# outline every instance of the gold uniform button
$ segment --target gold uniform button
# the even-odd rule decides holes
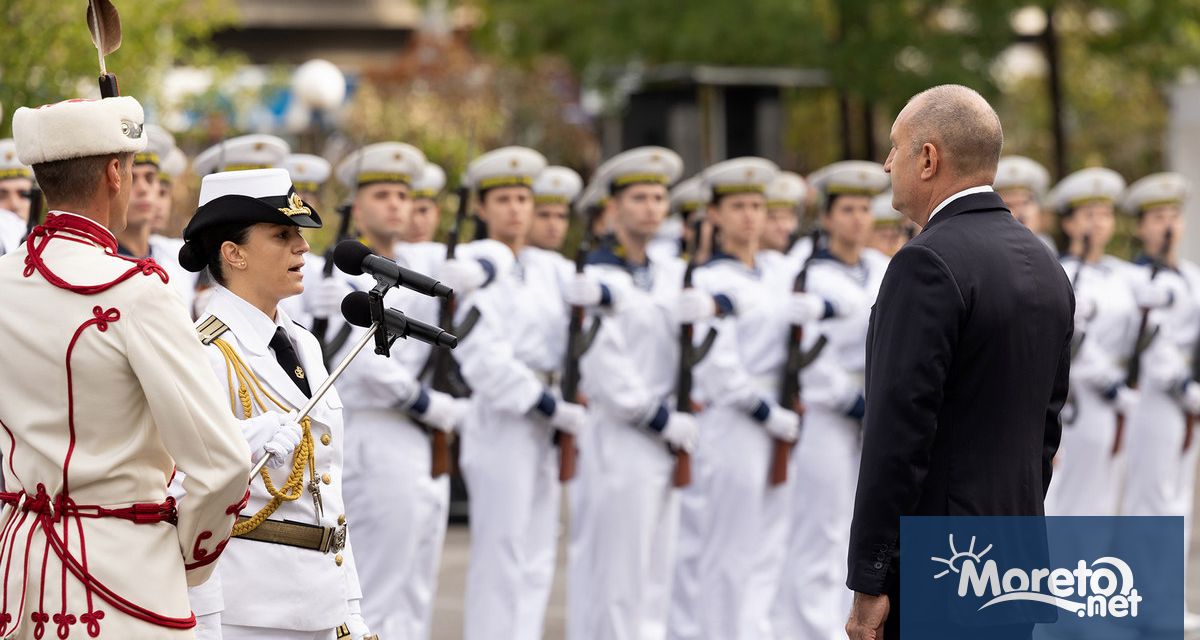
[[[338,516],[338,524],[341,525],[345,525],[346,523],[346,517],[344,514]]]
[[[321,478],[322,482],[327,485],[331,483],[332,481],[331,476],[328,474],[323,474]]]
[[[342,566],[342,565],[344,561],[343,557],[340,553],[335,556],[335,562],[338,566]]]
[[[327,446],[331,444],[332,439],[330,434],[323,434],[321,437],[321,443]]]

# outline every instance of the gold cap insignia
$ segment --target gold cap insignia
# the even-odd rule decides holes
[[[312,214],[311,209],[305,205],[299,194],[293,191],[288,198],[288,207],[279,208],[279,211],[289,216],[308,215]]]
[[[509,164],[510,168],[515,169],[520,165],[519,161],[515,158],[511,158],[509,162]]]
[[[265,147],[264,143],[260,142],[258,142],[254,144],[253,149],[255,151],[260,151]]]

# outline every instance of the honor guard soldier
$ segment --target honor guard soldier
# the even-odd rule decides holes
[[[871,206],[874,222],[874,227],[869,248],[889,259],[895,255],[920,229],[892,206],[892,193],[887,191],[873,198]]]
[[[436,164],[426,162],[424,170],[414,181],[412,188],[413,205],[408,224],[400,239],[408,243],[424,243],[433,242],[438,231],[441,217],[441,210],[438,199],[446,184],[446,176],[444,170]]]
[[[698,264],[702,264],[711,253],[711,226],[705,219],[706,211],[711,199],[711,190],[705,185],[702,174],[680,181],[670,189],[670,202],[673,215],[678,216],[682,226],[681,235],[673,248],[651,242],[650,254],[651,258],[668,257],[679,257],[687,261],[693,257],[686,254],[691,246]],[[693,236],[698,229],[702,232],[699,247]]]
[[[767,273],[757,258],[766,217],[765,189],[779,173],[774,163],[761,158],[740,158],[721,162],[705,171],[705,181],[713,193],[708,213],[719,239],[709,262],[695,273],[696,286],[716,297],[721,311],[714,351],[697,366],[695,379],[704,410],[699,416],[700,436],[694,459],[694,482],[684,491],[679,557],[674,586],[669,638],[677,639],[708,637],[739,639],[770,637],[770,612],[783,571],[790,506],[789,486],[770,486],[768,480],[773,440],[794,443],[799,431],[799,415],[776,402],[784,365],[784,346],[790,327],[834,315],[834,305],[813,294],[791,292],[789,274]]]
[[[1178,257],[1178,244],[1185,230],[1182,209],[1191,192],[1186,178],[1173,172],[1150,175],[1134,183],[1122,197],[1122,209],[1138,218],[1136,234],[1142,244],[1142,252],[1135,261],[1139,283],[1154,282],[1170,303],[1149,313],[1149,324],[1158,331],[1141,360],[1144,384],[1140,385],[1140,400],[1130,420],[1129,432],[1138,436],[1128,439],[1128,465],[1121,510],[1122,515],[1177,516],[1185,517],[1185,540],[1189,540],[1194,488],[1197,450],[1188,431],[1200,409],[1200,383],[1196,382],[1197,364],[1194,360],[1200,323],[1200,266]]]
[[[1118,425],[1137,403],[1137,392],[1125,386],[1126,366],[1138,333],[1139,295],[1130,284],[1131,264],[1103,253],[1115,229],[1115,205],[1125,189],[1125,182],[1117,172],[1103,168],[1087,168],[1065,177],[1048,195],[1048,205],[1060,215],[1060,224],[1069,244],[1060,261],[1073,284],[1075,295],[1075,352],[1070,371],[1070,394],[1062,413],[1063,431],[1054,476],[1045,500],[1046,515],[1077,515],[1106,516],[1117,515],[1119,492],[1122,483]]]
[[[1054,250],[1053,240],[1046,234],[1041,202],[1045,200],[1050,179],[1049,172],[1039,163],[1024,156],[1005,156],[1000,159],[993,187],[1001,197],[1016,219],[1038,236],[1049,247]]]
[[[418,379],[430,355],[430,346],[412,340],[395,344],[390,358],[355,358],[342,377],[342,396],[347,406],[346,475],[347,507],[355,520],[355,543],[359,556],[373,559],[358,568],[365,595],[363,612],[368,624],[384,638],[428,639],[449,507],[449,477],[431,477],[431,430],[453,432],[460,420],[465,405],[451,396],[432,390]],[[400,142],[371,144],[343,159],[336,171],[340,181],[355,189],[353,216],[363,240],[379,254],[429,274],[429,264],[414,265],[407,260],[417,252],[404,253],[405,243],[398,241],[408,224],[414,201],[413,177],[423,175],[424,157],[416,148]],[[423,321],[436,322],[437,299],[394,288],[386,294],[385,303]],[[353,290],[367,291],[375,284],[371,275],[345,276]],[[425,253],[445,252],[442,246],[428,243]],[[360,336],[363,329],[352,330],[348,343]],[[340,303],[339,291],[328,302]]]
[[[293,153],[286,156],[283,162],[283,167],[287,170],[296,190],[304,201],[318,207],[322,204],[320,196],[326,182],[332,174],[332,165],[322,157],[310,154]]]
[[[579,195],[576,204],[577,209],[582,213],[592,237],[602,242],[607,239],[610,233],[609,225],[606,216],[606,208],[608,197],[608,189],[593,178]]]
[[[572,169],[559,166],[549,166],[544,169],[535,180],[533,185],[535,208],[527,242],[531,246],[554,252],[561,251],[569,225],[572,201],[579,195],[583,187],[582,178]]]
[[[594,179],[610,186],[607,219],[612,223],[613,239],[588,254],[588,275],[601,282],[613,301],[594,343],[581,360],[583,387],[589,403],[590,425],[580,443],[580,473],[573,486],[568,590],[568,639],[577,640],[665,638],[679,516],[679,497],[671,482],[675,459],[667,445],[690,452],[696,440],[696,420],[689,414],[675,411],[671,397],[676,385],[680,323],[708,320],[716,310],[712,296],[696,289],[682,290],[685,265],[679,258],[655,259],[648,254],[657,230],[669,213],[668,186],[680,176],[683,162],[675,152],[659,147],[643,147],[623,152],[601,165]],[[686,305],[691,315],[680,315]],[[689,307],[679,298],[688,297]]]
[[[582,406],[557,396],[558,379],[565,356],[569,301],[563,297],[574,278],[574,266],[560,255],[525,245],[534,209],[533,181],[547,164],[540,153],[524,147],[506,147],[486,153],[470,163],[466,176],[477,196],[478,214],[490,240],[505,245],[513,259],[507,266],[496,265],[494,282],[459,302],[457,325],[476,315],[474,327],[460,342],[455,354],[473,396],[461,430],[460,467],[470,495],[471,550],[466,585],[464,639],[534,640],[542,637],[544,615],[553,580],[559,516],[558,452],[553,440],[555,430],[579,437],[587,416]]]
[[[241,509],[215,583],[193,590],[193,608],[210,622],[208,637],[228,640],[274,638],[331,638],[339,626],[356,640],[370,634],[361,616],[359,584],[348,536],[342,486],[344,436],[341,399],[331,388],[305,418],[296,416],[327,376],[318,341],[278,307],[279,302],[304,290],[302,266],[309,248],[299,229],[320,227],[320,215],[297,194],[284,168],[215,173],[202,179],[198,209],[185,230],[180,262],[193,273],[207,267],[216,282],[215,293],[196,326],[212,371],[210,382],[227,399],[222,414],[236,417],[252,457],[271,456],[267,466],[251,481],[249,503]]]
[[[773,633],[779,638],[834,638],[843,632],[853,593],[843,588],[847,578],[846,557],[859,467],[861,423],[865,406],[864,389],[867,333],[870,315],[889,260],[868,246],[874,232],[873,198],[889,186],[890,179],[878,162],[848,161],[826,166],[809,176],[809,182],[818,194],[823,239],[808,264],[804,290],[829,300],[853,294],[858,299],[851,314],[810,323],[805,329],[803,351],[811,350],[819,338],[824,344],[813,362],[802,370],[801,400],[804,410],[802,434],[792,455],[791,481],[797,488],[791,496],[787,562],[775,608]]]
[[[160,205],[151,222],[151,245],[168,239],[174,243],[174,256],[182,245],[182,240],[167,236],[174,211],[174,187],[183,180],[188,166],[188,158],[179,148],[175,147],[161,160],[158,170],[158,174],[160,194]]]
[[[794,257],[788,255],[796,242],[809,242],[806,238],[797,239],[796,232],[799,226],[799,217],[808,193],[808,186],[800,176],[791,172],[781,171],[766,189],[767,214],[760,243],[761,250],[759,255],[766,269],[786,268],[782,262],[776,264],[777,261],[789,261]]]
[[[0,371],[0,418],[6,435],[0,560],[6,597],[0,605],[0,636],[8,638],[192,638],[195,619],[189,607],[186,587],[206,581],[225,547],[237,511],[245,502],[249,457],[235,422],[227,415],[186,312],[169,291],[166,272],[152,260],[119,256],[113,229],[123,229],[131,187],[133,155],[145,151],[142,106],[131,97],[71,101],[15,112],[13,126],[19,158],[32,166],[51,211],[22,247],[0,259],[0,290],[20,305],[0,305],[0,336],[9,366]],[[176,505],[166,492],[175,469],[186,474],[187,503]]]
[[[14,141],[10,139],[0,140],[0,256],[15,250],[26,234],[28,217],[30,213],[31,193],[33,185],[33,174],[30,167],[20,162]]]

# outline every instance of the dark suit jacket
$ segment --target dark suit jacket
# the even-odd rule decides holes
[[[1041,515],[1061,432],[1059,413],[1067,394],[1074,307],[1072,288],[1059,263],[1036,236],[1014,220],[997,194],[985,193],[963,196],[946,206],[891,261],[871,316],[867,340],[866,395],[863,448],[848,559],[848,587],[867,594],[896,593],[900,517],[904,515]]]

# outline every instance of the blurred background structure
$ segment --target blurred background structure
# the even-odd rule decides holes
[[[122,0],[124,44],[110,59],[127,93],[143,99],[151,118],[175,132],[185,151],[194,152],[227,136],[251,131],[281,134],[299,151],[321,153],[334,160],[364,140],[397,139],[416,144],[455,178],[472,152],[502,144],[526,144],[585,174],[605,156],[638,144],[663,144],[680,150],[690,171],[731,156],[759,154],[801,174],[839,158],[885,158],[889,123],[909,95],[934,84],[956,81],[977,88],[996,104],[1007,130],[1006,152],[1027,155],[1045,163],[1056,177],[1085,166],[1105,164],[1131,180],[1168,167],[1200,180],[1200,121],[1200,0],[902,0],[750,0],[744,3],[692,0],[685,11],[669,0],[612,0],[571,3],[542,0]],[[94,58],[79,3],[0,0],[7,42],[0,54],[0,101],[9,115],[17,107],[94,93]],[[331,97],[297,92],[296,69],[314,58],[332,62],[344,76],[344,91]],[[1200,238],[1190,233],[1188,251],[1200,256]]]

